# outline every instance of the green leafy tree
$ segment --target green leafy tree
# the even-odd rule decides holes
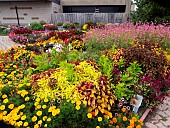
[[[157,23],[161,23],[166,21],[170,21],[170,9],[169,2],[166,0],[158,1],[160,0],[135,0],[135,2],[137,6],[137,10],[131,14],[132,20],[133,22],[137,22],[139,21],[144,22],[148,21],[146,22],[151,22],[151,21],[155,22],[156,21]]]

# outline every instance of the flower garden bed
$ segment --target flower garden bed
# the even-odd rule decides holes
[[[162,25],[155,26],[146,24],[142,25],[134,25],[130,23],[120,25],[109,25],[104,27],[91,29],[85,33],[75,30],[71,30],[63,32],[54,31],[48,32],[34,32],[24,28],[13,31],[9,36],[18,43],[25,44],[21,47],[14,47],[5,51],[0,51],[0,120],[7,124],[17,127],[44,128],[44,127],[53,128],[139,128],[143,127],[143,121],[139,119],[141,116],[137,110],[140,105],[139,101],[142,96],[141,105],[154,111],[155,107],[162,103],[164,99],[167,90],[170,86],[169,48],[170,38],[169,28]],[[27,38],[38,33],[40,36],[33,41],[31,41]]]

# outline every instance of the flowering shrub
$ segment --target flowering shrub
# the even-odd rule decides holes
[[[0,120],[15,127],[32,127],[36,128],[43,127],[57,128],[61,127],[70,128],[132,128],[134,127],[139,128],[143,127],[143,123],[138,114],[133,112],[133,107],[130,101],[136,102],[131,99],[137,94],[143,96],[143,101],[141,105],[153,108],[162,102],[165,96],[165,92],[170,86],[169,47],[169,32],[166,31],[170,28],[160,25],[156,26],[138,25],[134,26],[129,23],[121,25],[105,26],[98,24],[98,28],[92,29],[83,35],[82,32],[75,30],[61,32],[53,31],[47,33],[43,33],[39,31],[16,30],[17,34],[11,33],[10,37],[15,37],[18,42],[24,42],[25,45],[11,48],[5,51],[0,51]]]

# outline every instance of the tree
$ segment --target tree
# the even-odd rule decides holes
[[[163,1],[157,0],[135,0],[137,6],[137,10],[131,14],[132,21],[135,22],[139,21],[143,22],[147,21],[148,22],[153,21],[153,22],[157,21],[157,23],[162,23],[164,21],[170,21],[170,7],[168,1],[169,0],[161,0]]]

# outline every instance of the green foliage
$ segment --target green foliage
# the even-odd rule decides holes
[[[111,76],[111,72],[113,68],[113,64],[112,63],[106,56],[102,55],[99,60],[99,66],[101,66],[101,68],[99,68],[99,70],[102,74],[106,74],[110,80]]]
[[[31,23],[32,24],[28,27],[32,30],[42,30],[43,28],[42,24],[37,22],[35,22]]]
[[[156,1],[157,0],[135,0],[136,3],[138,8],[137,9],[136,11],[132,13],[132,21],[135,22],[141,21],[142,22],[148,21],[148,22],[157,20],[157,23],[162,23],[163,19],[165,21],[170,21],[169,12],[170,14],[170,7],[165,7],[164,5],[165,5],[169,2],[164,3],[164,4],[163,6],[161,3]]]
[[[57,25],[58,26],[62,26],[64,24],[62,22],[58,22]]]
[[[2,30],[1,34],[3,35],[7,35],[11,32],[7,29],[3,29],[5,30]]]
[[[131,63],[129,67],[126,69],[125,73],[121,74],[120,75],[120,80],[118,84],[117,83],[115,93],[117,98],[119,99],[123,97],[127,99],[128,100],[134,95],[134,91],[131,89],[134,88],[135,84],[137,84],[138,80],[139,80],[139,76],[142,72],[140,66],[137,62],[132,62],[134,63]]]

